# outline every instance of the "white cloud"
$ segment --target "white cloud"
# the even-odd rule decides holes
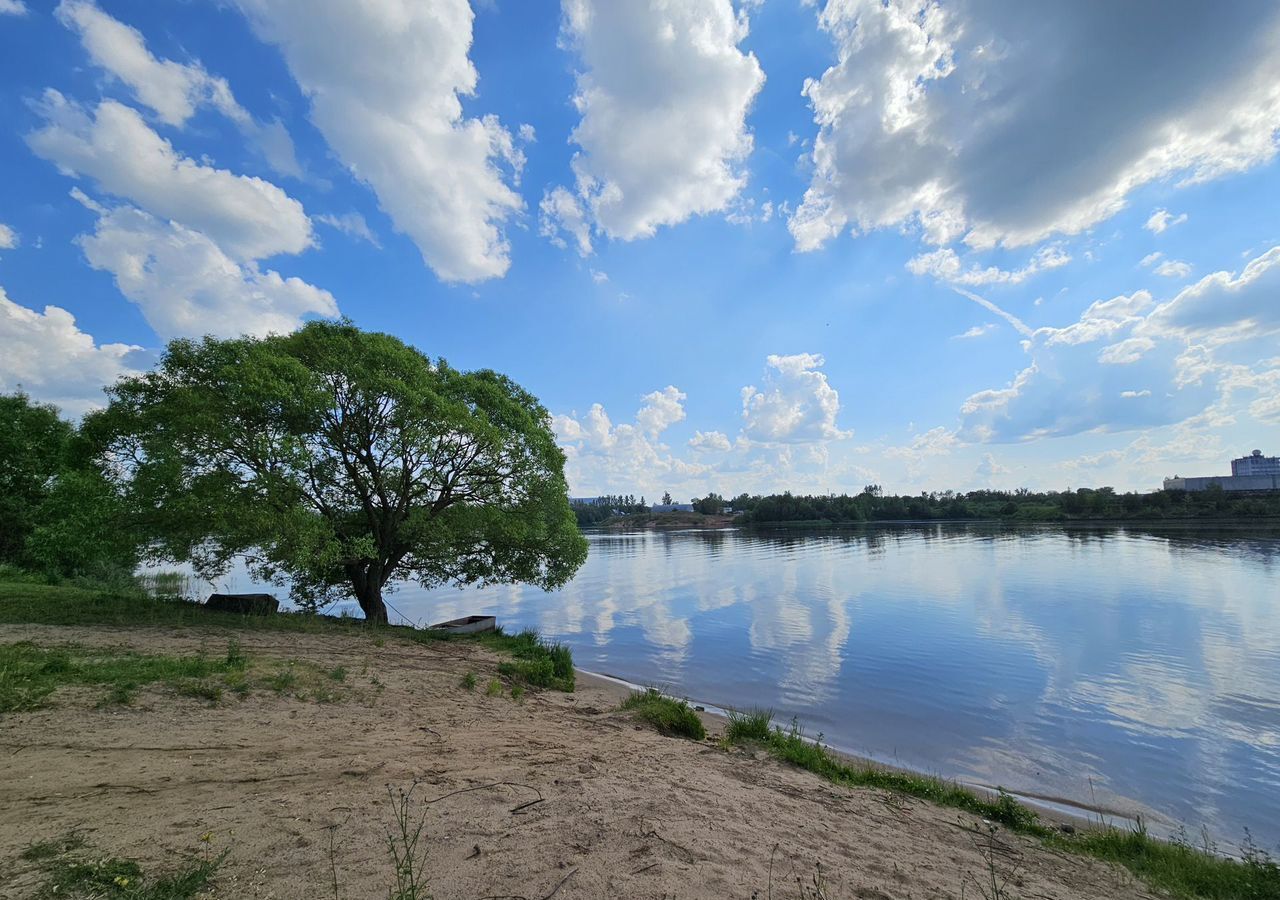
[[[675,458],[659,439],[661,432],[684,417],[682,402],[686,396],[673,385],[645,396],[634,422],[614,425],[601,404],[594,404],[585,415],[553,415],[553,426],[566,457],[566,474],[573,494],[587,495],[622,492],[656,494],[685,487],[687,479],[709,472],[708,467]]]
[[[768,443],[791,443],[845,438],[853,432],[841,431],[836,422],[840,407],[838,392],[828,383],[826,375],[818,370],[824,365],[824,358],[819,354],[803,353],[789,356],[771,355],[766,359],[768,369],[763,388],[748,385],[741,389],[743,433],[748,439]]]
[[[975,471],[978,477],[989,484],[996,476],[1009,473],[1010,469],[1000,464],[991,453],[985,453]]]
[[[1038,328],[1025,344],[1032,360],[1006,387],[977,392],[963,404],[960,435],[963,440],[1005,442],[1099,431],[1143,429],[1201,420],[1220,426],[1232,420],[1231,396],[1241,391],[1254,395],[1249,414],[1261,420],[1267,418],[1270,399],[1280,382],[1280,362],[1259,355],[1273,352],[1280,329],[1280,247],[1272,248],[1249,262],[1239,274],[1224,271],[1209,275],[1158,305],[1146,290],[1094,303],[1070,326]]]
[[[255,261],[239,262],[226,255],[208,236],[175,222],[162,220],[128,206],[109,210],[97,207],[99,218],[94,233],[77,239],[92,267],[111,272],[121,293],[139,306],[151,327],[164,339],[183,336],[285,333],[296,329],[307,315],[336,316],[338,309],[332,294],[294,277],[286,278],[271,270],[261,271]]]
[[[48,90],[38,107],[47,124],[26,138],[36,153],[58,165],[65,173],[92,178],[105,192],[128,199],[155,214],[202,231],[239,259],[261,258],[280,253],[299,253],[313,243],[311,223],[300,204],[271,182],[204,165],[177,153],[170,143],[153,131],[134,110],[113,101],[103,101],[92,115],[54,90]]]
[[[683,402],[688,396],[673,386],[668,386],[660,391],[655,391],[643,397],[644,403],[636,415],[636,422],[644,433],[653,439],[669,427],[685,418]]]
[[[606,272],[593,269],[590,269],[590,274],[594,283],[599,284],[603,284],[609,282],[609,277]]]
[[[351,237],[365,241],[380,249],[381,245],[377,237],[370,228],[363,215],[357,212],[348,212],[340,215],[328,214],[322,214],[314,217],[315,221],[329,226]]]
[[[564,0],[564,38],[579,53],[584,69],[578,74],[574,103],[582,117],[570,138],[582,149],[573,159],[577,196],[584,214],[601,233],[626,241],[651,236],[660,226],[677,224],[691,217],[725,209],[746,183],[741,164],[752,150],[752,138],[745,125],[746,115],[765,78],[756,57],[737,48],[749,31],[745,9],[735,14],[731,0],[637,0],[628,3]],[[573,234],[580,250],[589,251],[589,241],[581,236],[582,216],[565,202],[543,203],[544,229],[553,231],[558,224]]]
[[[475,282],[504,275],[510,266],[509,245],[501,228],[525,206],[507,179],[517,179],[525,158],[496,116],[464,117],[460,97],[474,95],[479,77],[469,57],[474,14],[466,0],[362,0],[236,0],[263,39],[279,45],[295,80],[312,101],[312,120],[355,176],[370,185],[395,226],[413,238],[428,265],[445,281]]]
[[[965,270],[956,252],[950,248],[943,248],[918,255],[907,262],[906,267],[912,273],[918,275],[928,274],[940,280],[962,285],[973,286],[996,284],[1018,284],[1043,271],[1058,268],[1071,262],[1071,256],[1057,246],[1052,245],[1041,248],[1024,267],[1014,270],[1003,270],[996,267],[979,268],[976,264]]]
[[[1185,213],[1175,216],[1169,213],[1166,209],[1161,208],[1154,211],[1148,219],[1143,227],[1155,234],[1163,233],[1167,229],[1187,221],[1189,216]]]
[[[586,211],[575,195],[564,187],[558,186],[545,193],[540,205],[540,234],[549,239],[557,246],[564,248],[568,246],[561,232],[571,237],[580,256],[586,257],[592,253],[591,227]]]
[[[1163,277],[1178,278],[1184,278],[1190,274],[1192,270],[1192,266],[1184,261],[1172,260],[1166,259],[1154,268],[1154,273]]]
[[[92,0],[62,0],[56,10],[57,19],[66,27],[78,33],[93,62],[129,87],[140,101],[154,111],[165,124],[182,127],[201,105],[215,108],[238,126],[245,135],[263,154],[270,166],[281,174],[297,177],[302,175],[289,134],[280,121],[260,124],[237,102],[226,80],[209,74],[198,61],[186,64],[156,58],[147,50],[142,33],[104,13]]]
[[[1152,336],[1173,335],[1223,342],[1271,334],[1280,329],[1280,245],[1268,250],[1249,262],[1238,275],[1224,271],[1214,272],[1184,290],[1153,312],[1142,331]]]
[[[19,239],[17,233],[10,227],[0,222],[0,249],[13,249],[17,247],[19,243]]]
[[[985,324],[973,326],[961,334],[953,335],[953,339],[970,339],[979,337],[989,333],[997,327],[994,323],[983,323]]]
[[[813,250],[848,228],[859,231],[903,225],[918,227],[930,243],[944,244],[961,237],[973,248],[1028,245],[1054,234],[1077,234],[1120,210],[1133,188],[1166,177],[1197,181],[1252,168],[1274,157],[1280,108],[1280,8],[1208,5],[1179,8],[1177,28],[1153,28],[1150,16],[1131,15],[1122,4],[1058,4],[1030,17],[1019,0],[959,0],[945,5],[929,0],[827,0],[819,19],[836,46],[837,62],[805,87],[819,128],[812,155],[813,179],[790,225],[799,250]]]
[[[78,416],[92,408],[106,405],[102,389],[122,375],[135,374],[127,360],[130,354],[142,348],[121,343],[97,344],[92,337],[79,329],[73,315],[64,309],[50,305],[41,313],[13,302],[0,286],[0,345],[6,349],[0,356],[0,391],[14,391],[20,387],[37,400],[57,405],[68,415]]]
[[[1160,260],[1164,255],[1162,251],[1155,251],[1143,257],[1139,264],[1143,267],[1150,267]]]
[[[962,442],[955,431],[939,426],[916,436],[909,445],[886,447],[882,454],[888,458],[905,460],[908,477],[915,479],[924,471],[926,459],[950,455]]]
[[[26,15],[29,11],[25,4],[20,0],[0,0],[0,15],[12,15],[19,16]]]
[[[690,439],[688,443],[690,447],[697,451],[712,452],[728,452],[731,448],[731,444],[728,438],[724,433],[715,430],[707,432],[696,431],[694,437]]]

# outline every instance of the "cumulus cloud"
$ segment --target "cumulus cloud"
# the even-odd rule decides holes
[[[571,238],[579,255],[585,257],[593,252],[590,221],[583,205],[573,193],[560,185],[545,193],[540,205],[540,234],[549,239],[558,247],[564,248],[568,246],[565,236]]]
[[[836,422],[840,408],[839,393],[828,383],[826,375],[818,370],[826,363],[821,354],[803,353],[789,356],[769,355],[766,360],[768,370],[762,388],[748,385],[741,389],[743,433],[750,440],[768,443],[791,443],[837,439],[849,436],[853,432],[841,431]]]
[[[961,444],[960,438],[955,431],[940,426],[918,435],[907,445],[886,447],[883,453],[885,457],[905,461],[909,477],[916,478],[924,471],[926,461],[933,457],[948,456]]]
[[[1153,269],[1154,273],[1163,277],[1178,278],[1184,278],[1190,274],[1192,270],[1191,265],[1185,261],[1171,260],[1166,259]]]
[[[690,439],[688,443],[691,448],[698,451],[713,451],[724,452],[731,449],[731,444],[728,438],[724,433],[712,430],[707,432],[696,431],[694,437]]]
[[[140,308],[147,321],[161,338],[210,334],[223,337],[247,334],[285,333],[296,329],[308,315],[337,316],[338,308],[332,294],[294,277],[283,277],[273,270],[262,271],[256,262],[231,259],[210,237],[176,222],[164,221],[131,206],[109,209],[90,204],[100,214],[94,233],[77,238],[91,267],[112,273],[121,293]]]
[[[1231,415],[1227,403],[1238,391],[1254,398],[1248,411],[1261,421],[1269,417],[1269,401],[1280,382],[1280,360],[1259,358],[1257,348],[1274,349],[1275,335],[1280,334],[1280,247],[1274,247],[1252,260],[1238,273],[1220,271],[1207,276],[1159,304],[1145,290],[1093,303],[1071,325],[1036,329],[1025,344],[1032,361],[1005,387],[977,392],[963,404],[960,435],[963,440],[1003,442],[1067,435],[1096,430],[1118,431],[1183,423],[1197,417],[1221,423]]]
[[[566,457],[566,474],[573,492],[586,495],[638,491],[654,494],[666,489],[673,489],[686,479],[709,472],[706,466],[678,459],[659,439],[662,431],[685,416],[682,404],[686,396],[673,385],[645,396],[633,422],[614,425],[601,404],[594,404],[585,415],[553,415],[553,426]]]
[[[198,61],[186,64],[159,59],[150,53],[140,32],[105,13],[91,0],[61,0],[55,15],[63,25],[77,33],[93,62],[131,89],[138,100],[150,108],[166,124],[181,128],[202,105],[212,107],[231,120],[264,156],[271,167],[282,174],[297,177],[302,175],[291,138],[281,122],[259,123],[236,100],[227,80],[210,75]]]
[[[586,222],[607,236],[628,240],[651,236],[659,227],[725,209],[746,183],[741,164],[752,150],[752,139],[745,118],[765,79],[756,57],[739,49],[749,30],[745,9],[735,13],[731,0],[637,0],[625,3],[563,0],[565,43],[577,51],[584,69],[578,74],[574,103],[582,118],[570,138],[580,149],[573,159],[577,207],[567,202],[560,187],[548,193],[542,207],[544,232],[568,231],[581,253],[591,252]]]
[[[944,248],[918,255],[907,262],[906,268],[915,275],[928,275],[946,282],[970,286],[1001,284],[1019,284],[1042,271],[1063,267],[1071,261],[1071,256],[1055,244],[1041,248],[1024,267],[1014,270],[1003,270],[994,266],[982,268],[975,264],[965,269],[955,251],[950,248]]]
[[[29,10],[21,0],[0,0],[0,15],[7,15],[22,16],[27,14]]]
[[[429,4],[406,0],[236,0],[262,38],[280,46],[291,73],[312,104],[311,119],[355,176],[369,185],[396,227],[413,238],[427,264],[445,281],[475,282],[505,275],[511,260],[503,226],[525,206],[508,182],[516,180],[525,160],[511,133],[494,116],[464,117],[460,98],[475,94],[479,76],[469,56],[474,15],[467,0],[437,0]]]
[[[97,344],[93,337],[80,330],[73,315],[60,307],[49,305],[41,313],[13,302],[0,286],[0,345],[6,349],[0,356],[0,391],[10,392],[20,388],[39,401],[55,404],[69,415],[78,416],[93,408],[105,405],[104,387],[122,376],[135,373],[128,360],[140,347],[119,343]]]
[[[17,233],[10,227],[0,222],[0,249],[13,249],[18,246],[19,240]]]
[[[1188,215],[1185,213],[1175,216],[1162,207],[1153,212],[1146,222],[1143,227],[1155,234],[1160,234],[1169,228],[1188,221]]]
[[[1054,234],[1076,234],[1122,209],[1131,190],[1157,179],[1203,180],[1257,166],[1275,156],[1280,101],[1280,9],[1218,4],[1180,8],[1175,21],[1164,11],[1139,16],[1123,4],[1060,4],[1031,16],[1018,0],[960,0],[945,5],[929,0],[827,0],[818,21],[834,42],[838,61],[804,88],[819,128],[812,155],[813,179],[790,225],[799,250],[814,250],[841,232],[905,225],[916,227],[935,245],[962,238],[973,248],[1028,245]]]
[[[322,214],[314,217],[315,221],[329,226],[350,237],[365,241],[380,249],[381,244],[363,216],[357,212],[348,212],[340,215],[328,214]]]
[[[169,142],[152,130],[135,110],[113,101],[103,101],[92,113],[52,89],[47,91],[37,107],[47,124],[26,137],[32,149],[68,174],[93,179],[103,191],[129,200],[155,214],[202,231],[239,259],[261,258],[281,253],[298,253],[313,244],[312,226],[301,204],[271,182],[204,165],[178,153]]]
[[[1185,289],[1153,312],[1141,331],[1148,336],[1170,335],[1210,340],[1219,343],[1277,333],[1280,326],[1280,245],[1268,250],[1249,262],[1239,274],[1221,271],[1210,274]]]

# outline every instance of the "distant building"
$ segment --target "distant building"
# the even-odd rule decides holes
[[[655,513],[680,512],[693,512],[693,508],[692,504],[673,503],[671,504],[655,504],[650,507],[650,512]]]
[[[1280,475],[1280,457],[1275,456],[1267,457],[1263,456],[1261,450],[1254,449],[1251,455],[1231,460],[1232,476]]]
[[[1174,477],[1164,479],[1163,485],[1165,490],[1204,491],[1215,487],[1227,492],[1280,492],[1280,457],[1263,457],[1261,450],[1254,450],[1251,455],[1231,460],[1232,476]]]

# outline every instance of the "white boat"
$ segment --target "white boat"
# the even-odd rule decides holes
[[[440,630],[456,634],[468,634],[496,631],[496,616],[473,615],[444,622],[429,626],[430,630]]]

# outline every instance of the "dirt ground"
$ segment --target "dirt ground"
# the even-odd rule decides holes
[[[659,735],[617,711],[618,687],[582,677],[577,693],[533,692],[518,700],[484,694],[498,660],[486,650],[456,644],[424,646],[393,640],[266,633],[236,633],[253,666],[274,657],[348,668],[347,697],[326,704],[261,690],[212,704],[158,687],[141,693],[132,707],[96,708],[92,691],[62,689],[52,708],[0,717],[0,897],[27,898],[40,886],[40,872],[18,856],[28,845],[81,829],[95,850],[166,869],[188,855],[230,850],[208,896],[223,898],[386,898],[394,877],[385,835],[393,820],[387,787],[412,789],[414,815],[426,815],[422,841],[430,894],[436,900],[622,898],[982,898],[993,869],[1008,898],[1133,898],[1153,896],[1122,870],[1048,850],[1035,841],[999,832],[993,853],[983,828],[971,815],[869,790],[842,789],[764,757]],[[155,653],[221,652],[228,632],[3,626],[0,640],[124,647]],[[459,686],[466,672],[477,673],[476,691]],[[824,894],[811,892],[820,865]]]

